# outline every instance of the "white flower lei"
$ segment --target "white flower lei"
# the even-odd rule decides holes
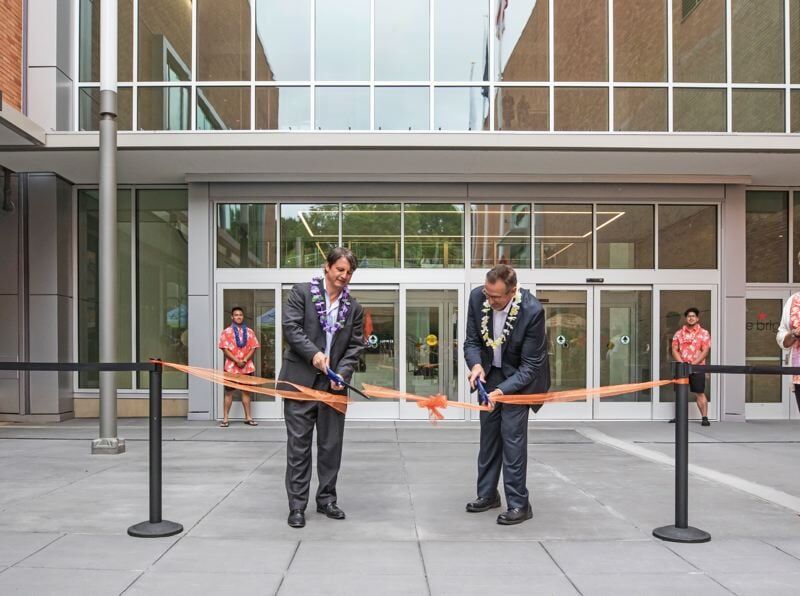
[[[482,306],[482,316],[480,329],[482,338],[485,345],[493,350],[502,345],[513,330],[515,321],[519,312],[522,297],[519,288],[512,299],[512,303],[501,335],[496,339],[490,338],[488,326],[489,316],[490,311],[492,310],[488,300],[485,300]]]

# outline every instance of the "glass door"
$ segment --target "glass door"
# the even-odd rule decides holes
[[[789,366],[789,352],[781,349],[776,342],[776,334],[780,324],[784,302],[791,296],[791,292],[784,290],[757,290],[748,292],[746,302],[745,340],[746,346],[746,365],[759,366]],[[755,375],[745,375],[745,413],[747,419],[779,419],[798,418],[797,406],[792,391],[791,376]]]
[[[605,386],[649,381],[653,379],[653,363],[652,336],[653,328],[652,305],[652,289],[643,287],[594,287],[594,333],[596,350],[595,357],[594,386]],[[625,395],[594,400],[594,419],[650,419],[652,414],[653,391],[648,389]]]
[[[267,378],[275,378],[280,365],[276,348],[278,344],[280,313],[280,305],[276,303],[277,286],[255,285],[242,286],[233,284],[218,285],[217,312],[214,341],[216,369],[223,370],[224,354],[217,347],[217,340],[223,329],[230,325],[230,310],[237,306],[244,310],[246,326],[255,333],[260,345],[254,358],[256,376]],[[273,397],[251,393],[251,413],[254,418],[275,418],[280,416],[280,406]],[[244,419],[240,392],[235,391],[230,416],[232,420]],[[222,419],[224,390],[222,386],[215,385],[215,417]]]
[[[586,288],[553,288],[539,289],[535,295],[544,306],[551,378],[551,391],[559,391],[585,388],[591,385],[592,379],[591,357],[592,345],[588,339],[590,328],[589,314],[593,311],[591,304],[593,297],[593,292]],[[538,419],[590,419],[592,415],[592,400],[584,399],[579,401],[547,404],[536,414],[532,416]]]
[[[442,394],[450,400],[458,402],[461,398],[461,385],[458,380],[465,376],[459,331],[462,327],[460,305],[463,285],[442,289],[429,287],[404,287],[405,335],[403,345],[404,358],[403,391],[424,396]],[[410,401],[404,401],[401,407],[401,417],[405,419],[426,419],[429,413]],[[446,419],[465,419],[465,410],[450,408],[442,411]]]

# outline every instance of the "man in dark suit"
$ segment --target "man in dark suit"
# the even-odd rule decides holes
[[[470,295],[466,338],[464,344],[465,361],[470,370],[469,380],[473,389],[478,378],[485,384],[490,400],[504,394],[522,394],[546,392],[550,385],[550,378],[545,326],[544,310],[538,300],[527,290],[518,290],[516,272],[507,265],[498,265],[487,273],[484,287],[473,290]],[[500,507],[501,503],[497,487],[502,466],[507,509],[497,517],[497,524],[508,525],[521,523],[532,517],[532,509],[526,484],[528,406],[494,403],[493,411],[480,413],[481,430],[478,464],[477,499],[467,504],[466,511],[474,513]],[[533,406],[535,412],[542,406]]]
[[[327,253],[323,276],[294,286],[283,309],[282,325],[285,348],[279,379],[322,390],[344,394],[345,387],[327,378],[326,373],[329,368],[349,383],[360,355],[364,348],[362,307],[349,294],[348,285],[357,266],[356,256],[349,249],[338,247]],[[304,528],[312,469],[312,440],[315,425],[317,432],[317,471],[319,486],[316,496],[317,511],[333,519],[345,519],[345,514],[337,505],[336,483],[341,460],[345,416],[322,402],[284,399],[284,412],[287,434],[287,457],[286,484],[290,513],[287,521],[290,527]]]

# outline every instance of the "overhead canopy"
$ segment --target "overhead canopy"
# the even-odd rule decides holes
[[[0,107],[0,150],[12,148],[43,146],[46,142],[46,132],[34,122],[18,111],[6,104]],[[1,161],[0,165],[5,165]]]

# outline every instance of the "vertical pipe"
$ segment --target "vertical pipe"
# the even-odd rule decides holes
[[[688,528],[688,399],[689,387],[687,383],[677,383],[676,392],[675,467],[675,488],[676,492],[675,503],[675,527],[683,529]],[[677,367],[677,378],[686,382],[688,375],[688,366],[684,363],[679,363]]]
[[[156,363],[153,370],[149,372],[149,464],[150,473],[149,484],[150,510],[150,523],[155,524],[162,522],[162,393],[162,372],[163,368],[160,363]]]
[[[100,25],[100,67],[99,176],[99,344],[100,362],[117,362],[117,282],[117,174],[116,169],[117,103],[117,0],[101,0]],[[93,443],[93,453],[120,453],[124,451],[124,443],[117,438],[117,398],[116,373],[111,371],[99,372],[100,404],[100,418],[99,439]]]

